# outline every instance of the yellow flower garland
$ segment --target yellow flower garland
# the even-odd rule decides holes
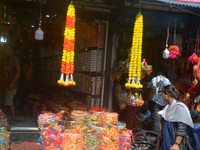
[[[127,83],[125,85],[126,88],[143,88],[143,86],[141,83],[140,85],[141,68],[141,61],[142,47],[143,29],[143,15],[141,13],[137,14],[137,15],[134,27],[133,39],[132,41],[131,56],[129,70],[129,75],[128,73],[129,78]]]

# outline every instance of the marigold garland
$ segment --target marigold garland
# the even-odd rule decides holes
[[[73,79],[74,67],[74,58],[75,52],[74,54],[75,36],[75,8],[73,4],[70,4],[68,7],[67,15],[66,20],[65,30],[64,34],[64,38],[63,51],[61,67],[61,74],[60,79],[57,83],[60,85],[68,86],[72,86],[76,84]],[[63,76],[66,75],[66,77]],[[65,81],[64,79],[65,77]]]
[[[129,70],[129,75],[128,73],[129,78],[127,83],[125,85],[126,88],[143,88],[143,86],[141,83],[140,85],[141,68],[141,61],[142,47],[143,29],[143,15],[141,13],[137,14],[137,15],[134,27],[133,39],[132,43],[131,52],[131,56]]]

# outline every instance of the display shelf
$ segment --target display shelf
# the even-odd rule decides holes
[[[78,53],[82,53],[92,51],[97,50],[97,49],[100,51],[103,51],[103,48],[99,48],[99,49],[98,48],[99,47],[91,47],[81,50],[79,50]]]
[[[81,73],[86,74],[92,76],[97,76],[95,75],[100,76],[102,75],[102,72],[91,72],[87,71],[89,72],[85,71],[76,71],[76,70],[73,72],[77,73]]]
[[[54,87],[61,89],[65,89],[69,94],[72,99],[78,99],[83,101],[88,104],[88,108],[89,107],[99,106],[101,98],[102,88],[102,79],[104,75],[103,70],[104,63],[105,43],[105,35],[106,29],[104,24],[98,22],[95,26],[95,34],[88,38],[84,38],[83,36],[76,36],[75,52],[74,69],[74,75],[73,75],[76,85],[72,87],[66,87],[57,85],[57,81],[60,77],[60,73],[62,56],[62,45],[61,43],[54,48],[48,47],[39,49],[38,54],[37,60],[38,64],[38,71],[37,69],[38,77],[38,83],[43,86]],[[81,29],[77,29],[77,31]]]

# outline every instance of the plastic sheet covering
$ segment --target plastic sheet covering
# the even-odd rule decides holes
[[[158,0],[158,1],[167,3],[172,4],[186,6],[200,8],[200,0]]]

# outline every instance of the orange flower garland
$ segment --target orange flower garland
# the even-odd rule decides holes
[[[66,22],[64,36],[63,53],[61,67],[61,74],[60,79],[57,83],[60,85],[68,86],[72,86],[76,84],[73,79],[74,67],[74,54],[75,36],[75,9],[73,4],[70,4],[68,8],[66,20]],[[64,75],[66,75],[65,80],[64,79]]]

